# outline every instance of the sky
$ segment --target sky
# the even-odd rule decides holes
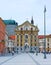
[[[51,28],[50,30],[51,26],[51,0],[0,0],[0,17],[5,20],[8,19],[12,19],[16,21],[17,23],[18,21],[18,25],[19,25],[26,21],[27,19],[30,23],[31,21],[32,15],[34,20],[34,25],[37,25],[39,29],[39,34],[44,34],[44,7],[46,4],[46,34],[51,34]]]

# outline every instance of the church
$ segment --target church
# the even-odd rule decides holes
[[[25,50],[27,52],[32,51],[36,51],[34,52],[38,51],[38,46],[39,48],[38,41],[38,34],[39,30],[37,26],[35,24],[34,26],[34,21],[32,16],[31,23],[27,20],[28,21],[26,21],[22,24],[17,26],[16,30],[15,31],[16,34],[15,35],[16,39],[15,37],[15,46],[17,46],[17,50],[24,52]]]

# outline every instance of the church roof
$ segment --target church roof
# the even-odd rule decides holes
[[[18,27],[22,26],[27,23],[34,27],[36,26],[32,24],[27,20],[28,21],[26,21],[22,24],[18,26]]]
[[[27,25],[28,24],[33,27],[35,27],[35,29],[39,31],[38,27],[32,24],[28,21],[28,20],[23,23],[24,24],[18,25],[18,27],[22,27],[23,25]]]
[[[17,21],[16,23],[15,20],[3,20],[3,22],[7,25],[18,25]]]

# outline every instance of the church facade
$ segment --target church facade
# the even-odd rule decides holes
[[[38,45],[39,47],[38,42],[38,33],[39,31],[38,27],[33,24],[33,20],[32,18],[31,23],[28,21],[26,21],[22,24],[17,26],[17,27],[15,31],[16,35],[14,36],[16,37],[15,40],[15,47],[16,45],[18,49],[17,50],[25,51],[29,51],[32,50],[33,51],[37,51],[38,49]]]

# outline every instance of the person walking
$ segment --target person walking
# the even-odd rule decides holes
[[[14,55],[14,51],[12,51],[12,55]]]

